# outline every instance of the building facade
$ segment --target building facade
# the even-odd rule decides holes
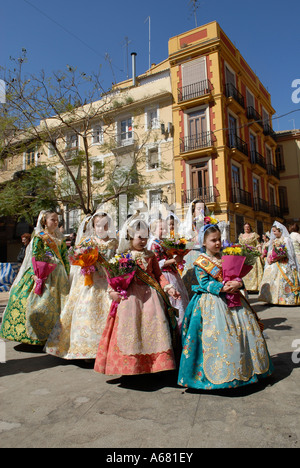
[[[234,241],[243,230],[244,223],[249,222],[254,230],[261,234],[269,229],[275,218],[282,219],[279,204],[279,174],[275,157],[276,141],[272,126],[272,116],[275,112],[271,104],[270,95],[237,49],[215,21],[170,39],[169,44],[169,55],[174,102],[173,107],[174,141],[174,168],[176,192],[176,199],[185,207],[194,199],[199,199],[205,202],[207,208],[221,220],[230,221],[230,238]]]
[[[279,197],[281,210],[285,218],[285,222],[291,224],[295,222],[300,224],[300,208],[299,204],[300,196],[300,129],[295,130],[291,130],[276,132],[277,148],[276,150],[277,166],[280,170]]]

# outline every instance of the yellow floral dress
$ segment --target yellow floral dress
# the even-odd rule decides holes
[[[259,291],[259,290],[263,275],[263,266],[262,262],[261,257],[257,257],[256,261],[252,269],[243,279],[246,291]],[[240,244],[244,245],[248,245],[252,247],[256,248],[260,245],[259,240],[259,235],[254,232],[249,235],[241,234],[240,235],[238,240]]]

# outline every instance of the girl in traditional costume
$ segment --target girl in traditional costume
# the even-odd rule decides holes
[[[178,325],[180,330],[185,311],[189,301],[188,293],[176,266],[184,260],[181,256],[176,256],[170,255],[166,249],[162,245],[161,239],[167,236],[167,227],[166,225],[167,221],[160,219],[151,222],[151,227],[152,235],[148,244],[148,249],[154,252],[162,272],[168,283],[173,285],[180,295],[180,299],[175,299],[170,296],[170,302],[174,308],[178,309],[179,314],[178,317]],[[172,223],[170,227],[174,227]]]
[[[141,229],[141,225],[134,214],[125,224],[120,235],[120,240],[118,252],[122,253],[127,252],[136,262],[137,266],[134,278],[127,290],[127,299],[123,300],[121,294],[110,288],[111,299],[119,303],[115,314],[109,314],[105,328],[101,338],[94,368],[96,372],[111,375],[128,375],[153,373],[170,370],[174,370],[176,366],[173,345],[176,338],[177,326],[174,310],[169,302],[167,294],[177,298],[179,295],[163,276],[154,253],[146,249],[148,234],[148,229]],[[128,232],[130,240],[126,237]]]
[[[292,241],[294,249],[298,264],[298,270],[299,272],[300,262],[300,239],[299,226],[297,223],[293,223],[293,224],[289,226],[289,229],[290,237]]]
[[[221,233],[216,225],[206,225],[202,230],[205,253],[201,254],[195,263],[195,269],[198,285],[193,287],[194,295],[186,311],[182,327],[182,341],[183,349],[181,357],[178,380],[179,385],[191,388],[208,390],[238,387],[257,382],[259,377],[264,377],[270,375],[273,369],[272,364],[263,335],[256,316],[242,295],[240,296],[241,306],[229,308],[226,299],[226,293],[235,293],[243,286],[240,279],[223,283],[222,273],[221,244]]]
[[[5,310],[0,334],[1,338],[33,345],[44,345],[59,316],[67,298],[69,290],[69,280],[68,275],[70,270],[66,244],[58,228],[58,218],[57,213],[50,211],[42,211],[39,216],[32,240],[26,250],[26,255],[16,279],[11,290],[7,306]],[[54,270],[42,278],[37,274],[36,268],[38,264]]]
[[[291,305],[300,305],[300,292],[299,273],[297,267],[297,260],[291,239],[287,230],[281,223],[275,221],[272,227],[269,246],[260,290],[258,300],[272,304]]]
[[[69,297],[59,318],[47,341],[45,349],[47,353],[68,360],[84,359],[91,360],[96,358],[99,343],[111,304],[111,300],[107,291],[108,285],[104,268],[101,265],[101,258],[109,259],[114,255],[117,247],[116,231],[113,220],[109,214],[100,210],[93,215],[84,220],[78,230],[75,250],[87,245],[92,247],[100,256],[92,273],[90,284],[86,284],[85,277],[81,270],[80,266],[71,266],[72,282]]]
[[[255,264],[253,266],[252,270],[243,278],[245,289],[249,292],[255,292],[259,290],[263,275],[263,263],[260,255],[256,260]],[[248,223],[244,223],[244,233],[239,235],[238,242],[243,245],[248,245],[260,251],[261,247],[259,240],[259,235],[252,231],[251,225]]]

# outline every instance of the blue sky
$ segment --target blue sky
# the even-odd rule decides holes
[[[27,50],[28,60],[25,71],[36,74],[43,68],[49,74],[53,71],[62,70],[69,64],[87,73],[97,70],[100,64],[104,88],[109,88],[113,80],[120,81],[127,78],[127,62],[125,38],[129,39],[129,76],[131,76],[131,51],[137,52],[137,73],[140,74],[147,70],[149,62],[149,16],[151,23],[151,63],[158,63],[168,57],[168,38],[194,28],[195,22],[190,0],[132,0],[127,2],[123,0],[12,0],[6,1],[2,0],[0,4],[0,66],[11,67],[9,56],[19,57],[23,47]],[[233,0],[198,0],[197,21],[198,26],[216,20],[243,56],[271,94],[272,104],[276,112],[272,127],[277,131],[296,128],[300,128],[300,103],[292,102],[292,82],[300,78],[300,30],[299,26],[300,10],[300,0],[253,0],[249,1]],[[112,65],[105,59],[108,53]],[[285,117],[275,118],[287,114]]]

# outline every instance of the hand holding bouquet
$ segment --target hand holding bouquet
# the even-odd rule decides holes
[[[84,275],[84,285],[89,286],[93,285],[92,273],[96,271],[96,267],[95,266],[98,259],[99,254],[97,246],[94,245],[91,240],[86,240],[77,246],[69,248],[69,260],[71,265],[77,265],[81,267],[81,274]]]
[[[54,255],[51,251],[47,251],[42,254],[32,258],[32,262],[35,279],[35,286],[34,293],[41,296],[43,292],[43,287],[47,279],[51,272],[53,272],[57,265],[58,261]]]
[[[230,281],[236,281],[241,282],[243,277],[247,275],[251,270],[258,256],[260,255],[259,251],[248,245],[234,244],[223,249],[222,254],[223,285],[224,284]],[[226,299],[229,308],[241,306],[240,295],[237,291],[232,293],[226,293]]]
[[[161,245],[162,247],[170,257],[177,256],[178,256],[182,257],[182,261],[177,262],[177,268],[180,274],[182,274],[184,267],[185,262],[183,259],[183,257],[189,253],[188,245],[188,241],[183,237],[173,237],[169,238],[163,238],[161,241]]]
[[[118,254],[113,257],[105,266],[107,273],[107,279],[109,284],[113,289],[116,292],[121,296],[122,300],[128,299],[127,290],[133,279],[135,274],[136,268],[136,263],[133,259],[130,253],[125,254]],[[113,301],[109,315],[113,317],[116,315],[117,310],[119,302],[117,300],[113,300]]]
[[[275,240],[271,253],[268,258],[269,264],[280,261],[287,259],[287,249],[284,243],[280,242],[280,243]]]

